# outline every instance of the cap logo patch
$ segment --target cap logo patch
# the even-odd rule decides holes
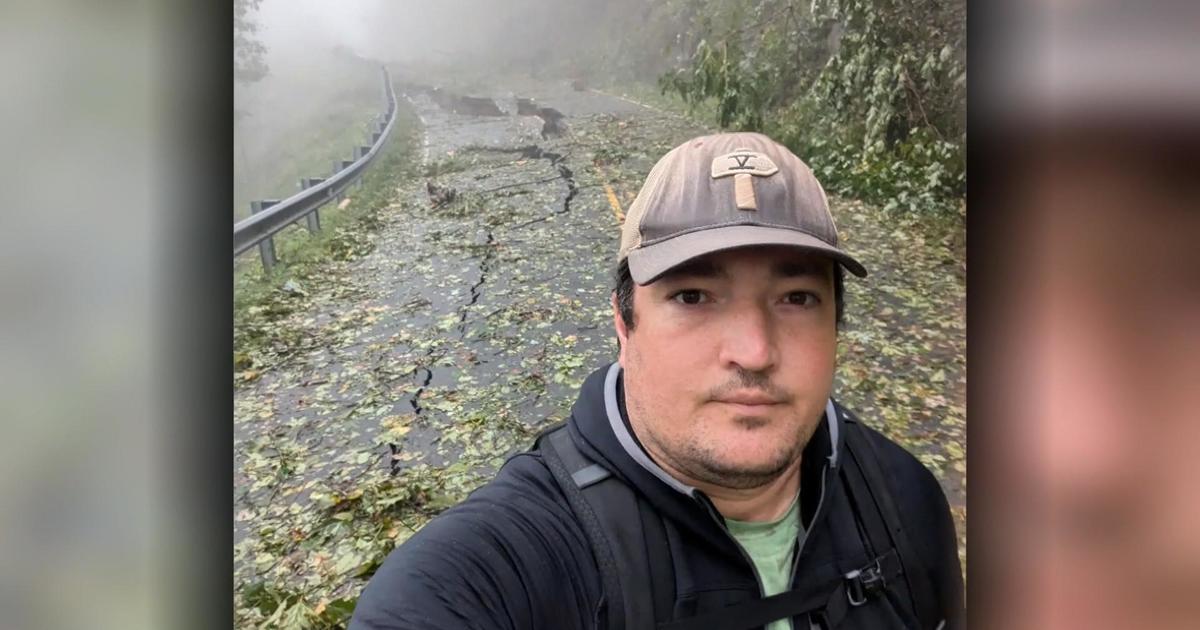
[[[767,177],[778,172],[778,167],[765,155],[746,149],[737,149],[730,153],[714,158],[711,165],[711,176],[715,179],[734,175],[735,206],[740,210],[757,211],[757,201],[753,184],[753,176]]]
[[[769,176],[778,172],[778,168],[766,155],[745,149],[738,149],[730,153],[714,158],[711,165],[711,175],[714,179],[742,173],[757,176]]]

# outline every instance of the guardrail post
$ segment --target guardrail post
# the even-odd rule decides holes
[[[306,221],[307,227],[311,234],[316,235],[320,230],[319,208],[316,208],[306,216]],[[300,181],[300,189],[306,189],[315,186],[323,182],[324,178],[302,178]]]
[[[344,162],[340,160],[335,160],[333,163],[333,170],[332,172],[334,176],[342,170]],[[339,204],[343,201],[345,197],[344,192],[338,191],[334,197],[336,203]]]
[[[270,273],[278,261],[276,255],[272,236],[260,241],[259,246],[263,266],[265,272]],[[251,215],[257,214],[265,210],[278,203],[278,200],[268,200],[264,201],[251,201]]]
[[[367,155],[371,150],[370,146],[355,146],[353,155],[354,159],[343,163],[349,166],[355,162],[362,160],[362,156]],[[362,191],[362,173],[359,173],[359,179],[354,180],[354,187]]]
[[[339,181],[338,189],[326,188],[318,194],[307,193],[293,196],[291,202],[277,208],[278,212],[261,220],[245,219],[234,224],[234,254],[235,258],[258,244],[265,272],[270,272],[279,262],[272,237],[267,235],[276,233],[298,221],[303,211],[309,231],[315,233],[320,230],[319,208],[330,202],[344,203],[349,184]],[[371,147],[356,147],[354,160],[335,160],[330,178],[305,178],[300,181],[301,189],[309,189],[324,183],[331,183],[332,179],[364,158],[375,147],[379,145],[388,129],[388,125],[396,116],[397,104],[390,78],[385,67],[381,68],[384,96],[387,111],[385,116],[366,125],[372,139]],[[256,215],[282,203],[278,200],[251,201],[251,214]],[[361,188],[364,184],[363,178],[367,165],[363,164],[357,169],[355,180]]]

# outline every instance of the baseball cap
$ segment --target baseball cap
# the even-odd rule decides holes
[[[825,193],[809,167],[786,148],[761,133],[739,132],[696,137],[667,152],[653,167],[625,217],[617,263],[627,260],[633,281],[646,285],[676,266],[705,254],[748,246],[771,245],[791,246],[826,255],[860,278],[866,275],[865,267],[838,246],[838,236]]]

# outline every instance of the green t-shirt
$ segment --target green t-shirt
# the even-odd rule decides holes
[[[798,509],[798,495],[786,512],[779,520],[768,522],[749,522],[725,519],[730,532],[750,556],[761,579],[765,597],[773,596],[790,588],[791,571],[795,544],[801,528]],[[781,619],[767,625],[765,630],[792,630],[790,619]]]

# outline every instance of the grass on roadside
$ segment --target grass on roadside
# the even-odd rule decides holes
[[[320,67],[304,72],[294,70],[282,73],[269,85],[249,87],[234,126],[234,176],[233,218],[235,222],[250,216],[249,202],[256,199],[283,199],[299,191],[299,178],[326,176],[333,172],[334,161],[351,157],[355,146],[362,145],[369,137],[372,120],[383,112],[378,68],[372,64],[326,61],[331,67]],[[331,78],[319,83],[312,76],[312,72],[323,72]],[[281,94],[292,95],[293,99],[284,99]]]
[[[234,264],[234,370],[245,379],[269,362],[269,357],[283,353],[291,343],[280,335],[273,324],[289,315],[304,303],[305,287],[323,282],[326,269],[331,263],[356,259],[370,252],[373,246],[367,236],[380,225],[380,213],[394,201],[399,181],[419,173],[418,149],[419,125],[416,115],[402,101],[398,105],[396,126],[380,157],[363,178],[360,188],[351,188],[346,195],[351,201],[341,210],[331,203],[320,210],[321,231],[315,235],[310,234],[302,220],[274,236],[276,253],[279,263],[270,273],[264,272],[257,249],[244,253]]]

